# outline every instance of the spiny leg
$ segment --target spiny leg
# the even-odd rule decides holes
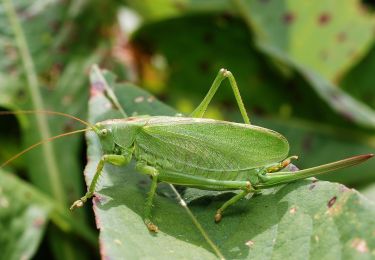
[[[95,189],[99,178],[102,172],[105,163],[108,163],[119,166],[125,165],[130,162],[131,158],[131,154],[123,155],[117,155],[110,154],[106,155],[103,155],[100,160],[97,166],[97,168],[94,176],[91,182],[87,192],[83,197],[78,200],[74,202],[70,208],[70,210],[72,210],[78,207],[82,207],[86,201],[94,195]]]
[[[222,215],[225,209],[234,204],[241,199],[245,197],[249,193],[254,191],[251,186],[250,182],[247,182],[247,186],[245,190],[244,190],[240,193],[234,196],[223,204],[217,211],[214,218],[216,223],[220,222],[222,218]]]
[[[293,160],[297,160],[298,158],[298,156],[291,156],[289,157],[277,164],[271,166],[266,169],[266,173],[271,173],[279,171],[283,169],[288,166],[291,162]]]
[[[146,225],[149,231],[154,232],[158,232],[158,228],[151,220],[151,213],[153,201],[156,192],[158,181],[158,177],[159,173],[158,170],[153,167],[146,165],[146,163],[142,162],[138,162],[136,166],[136,170],[140,171],[140,172],[151,176],[152,180],[151,187],[146,200],[144,212],[144,222]]]
[[[244,121],[246,124],[250,124],[250,121],[243,103],[237,84],[233,75],[231,72],[225,69],[221,69],[218,73],[212,85],[204,99],[202,101],[196,109],[192,112],[190,116],[193,117],[197,117],[199,118],[204,117],[203,116],[206,111],[209,104],[220,86],[222,81],[226,78],[228,78],[231,86],[238,105],[240,111]]]

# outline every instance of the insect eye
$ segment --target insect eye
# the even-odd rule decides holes
[[[102,136],[106,136],[108,134],[108,130],[106,129],[102,129],[100,132],[101,137]]]

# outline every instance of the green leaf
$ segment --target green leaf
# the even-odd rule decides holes
[[[309,68],[330,80],[334,80],[367,53],[373,41],[373,30],[375,23],[374,15],[366,11],[360,0],[341,1],[337,0],[326,1],[322,0],[309,3],[292,0],[275,1],[241,0],[233,0],[239,12],[252,28],[260,45],[271,46],[287,56],[296,63]]]
[[[29,259],[33,256],[41,242],[48,220],[48,216],[52,210],[52,204],[47,202],[48,200],[37,191],[12,175],[0,170],[0,245],[1,255],[3,259]]]
[[[289,0],[281,1],[248,1],[234,0],[237,9],[250,29],[254,31],[256,40],[260,50],[294,68],[309,82],[319,96],[329,104],[331,108],[349,120],[370,128],[375,128],[375,112],[371,108],[355,99],[334,85],[332,81],[343,74],[346,70],[358,61],[369,49],[373,40],[371,31],[375,23],[374,15],[361,11],[359,0],[347,1],[345,4],[337,1],[319,1],[309,4],[303,4],[298,1]],[[345,43],[340,42],[341,35],[345,35]],[[345,12],[349,15],[341,15]],[[350,28],[346,25],[350,23]]]
[[[147,22],[154,22],[158,20],[167,19],[185,14],[195,13],[216,12],[226,10],[231,8],[231,4],[230,1],[224,0],[189,0],[177,1],[151,0],[138,1],[132,0],[126,0],[127,5],[138,12]]]
[[[85,5],[77,6],[72,3],[67,3],[39,1],[31,4],[27,1],[13,1],[7,0],[0,3],[0,46],[7,47],[0,51],[6,57],[5,62],[0,62],[0,69],[4,75],[6,89],[16,85],[19,92],[13,93],[0,101],[5,106],[10,109],[49,110],[64,112],[80,117],[84,116],[88,96],[86,91],[87,79],[84,74],[85,66],[99,60],[100,55],[85,46],[86,51],[91,51],[90,56],[81,50],[78,56],[74,51],[81,44],[72,44],[72,30],[74,23],[70,9],[78,14]],[[42,145],[40,149],[35,149],[24,156],[25,164],[29,180],[40,190],[54,198],[56,203],[68,214],[68,206],[72,200],[83,192],[82,182],[83,178],[79,163],[80,141],[80,135],[53,143],[47,142]],[[75,122],[66,118],[50,117],[44,114],[37,113],[20,121],[23,145],[27,147],[43,139],[82,127]],[[48,228],[48,242],[56,259],[85,258],[87,254],[84,250],[76,248],[69,229],[75,226],[70,222],[67,228],[56,229],[55,227]],[[88,228],[88,221],[83,211],[75,213],[74,218],[79,227],[76,232],[92,241],[93,232]],[[69,215],[68,219],[71,221],[73,217]],[[17,98],[19,93],[25,94]],[[70,52],[64,51],[66,47]]]
[[[354,191],[342,185],[322,181],[304,180],[265,191],[262,195],[240,201],[226,212],[221,224],[214,224],[213,217],[217,209],[232,193],[213,194],[201,191],[201,196],[189,202],[189,207],[210,238],[226,258],[257,259],[286,258],[290,259],[323,258],[370,259],[374,255],[375,241],[372,228],[375,224],[375,205]],[[143,208],[149,185],[149,178],[135,172],[133,164],[126,167],[106,165],[93,200],[97,226],[100,230],[100,239],[102,258],[139,258],[152,257],[157,259],[174,258],[194,258],[207,259],[216,258],[214,251],[194,225],[184,210],[173,198],[157,195],[154,202],[153,219],[161,230],[156,235],[149,233],[142,221]],[[128,114],[173,115],[176,111],[156,100],[146,92],[128,84],[114,84],[111,77],[110,85],[113,86],[117,97]],[[93,80],[89,111],[90,122],[95,122],[110,118],[118,117],[118,112],[114,111],[103,93],[103,82]],[[102,154],[99,140],[91,131],[87,134],[88,148],[88,163],[85,170],[87,185],[91,181],[98,162]],[[184,194],[190,198],[197,192],[193,189],[187,189]]]
[[[374,45],[368,55],[356,66],[342,79],[341,84],[342,88],[349,93],[354,97],[370,105],[374,110],[375,106],[375,92],[373,74],[372,74],[375,69],[375,45]]]

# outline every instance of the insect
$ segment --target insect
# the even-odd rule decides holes
[[[70,209],[82,207],[87,200],[93,197],[100,176],[106,163],[118,166],[128,165],[134,157],[136,164],[136,170],[140,173],[148,175],[152,178],[150,191],[145,203],[144,222],[150,231],[157,232],[159,228],[151,221],[151,210],[157,186],[161,182],[209,190],[240,190],[240,192],[224,203],[217,211],[214,217],[215,222],[220,222],[226,209],[250,193],[257,193],[264,189],[289,182],[314,176],[319,174],[362,163],[373,156],[373,154],[360,155],[335,162],[294,172],[283,170],[298,156],[289,156],[289,144],[285,137],[275,131],[257,126],[251,124],[234,77],[231,72],[225,69],[221,69],[204,99],[189,117],[155,116],[143,116],[106,120],[92,125],[85,123],[89,126],[88,130],[94,131],[100,140],[102,151],[102,156],[97,166],[96,171],[85,195],[73,203]],[[205,112],[222,81],[228,78],[244,122],[244,124],[203,118]],[[119,108],[118,100],[112,95],[108,95],[114,105]]]

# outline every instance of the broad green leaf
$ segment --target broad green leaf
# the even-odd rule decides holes
[[[360,0],[350,0],[343,2],[338,0],[305,2],[294,0],[285,0],[281,1],[273,0],[266,1],[252,0],[234,0],[233,2],[242,16],[251,26],[260,45],[271,46],[287,56],[296,63],[317,72],[325,78],[332,80],[341,75],[367,53],[373,41],[373,30],[375,23],[375,16],[366,11]]]
[[[375,68],[375,45],[374,45],[368,55],[343,78],[341,82],[341,85],[343,89],[359,100],[361,100],[366,103],[374,109],[375,107],[375,90],[374,85],[373,72]]]
[[[311,85],[319,96],[324,100],[337,112],[349,120],[370,128],[375,128],[375,113],[371,108],[355,99],[335,86],[332,81],[341,75],[361,57],[367,52],[373,39],[371,31],[375,22],[373,15],[360,11],[360,1],[354,0],[339,4],[334,1],[321,1],[308,4],[293,0],[279,1],[267,1],[263,2],[250,0],[248,1],[234,0],[235,5],[250,29],[254,31],[256,40],[260,50],[296,69]],[[344,33],[345,45],[339,41]],[[306,29],[305,25],[311,25],[310,30]],[[335,12],[342,12],[348,15],[343,15]],[[309,51],[306,55],[306,50],[309,45]],[[322,49],[322,45],[330,50]],[[348,52],[356,54],[348,56]],[[321,40],[324,35],[326,40]],[[348,23],[353,24],[348,27]],[[351,40],[354,44],[349,44]],[[297,10],[299,14],[297,19]],[[343,32],[344,28],[348,30]]]
[[[127,5],[133,9],[138,13],[148,22],[154,22],[158,20],[167,19],[175,17],[192,13],[197,13],[218,12],[232,8],[230,1],[222,0],[189,0],[175,1],[153,0],[135,1],[137,0],[126,0]]]
[[[2,259],[30,259],[34,254],[40,244],[48,222],[48,216],[52,209],[52,204],[48,203],[46,198],[33,188],[23,183],[14,176],[1,170],[0,172],[0,247]]]
[[[85,67],[89,64],[98,60],[100,56],[95,53],[86,56],[82,50],[78,56],[74,51],[81,44],[73,44],[72,35],[72,27],[75,23],[72,18],[69,9],[78,7],[71,3],[64,3],[53,1],[40,1],[34,2],[5,0],[0,3],[0,30],[2,35],[0,41],[6,48],[1,50],[7,62],[0,62],[0,68],[6,81],[1,83],[9,87],[14,83],[18,85],[18,89],[23,91],[24,97],[9,105],[5,99],[3,105],[10,109],[51,110],[64,112],[84,117],[87,98],[86,85],[87,79],[84,74]],[[83,192],[82,181],[82,174],[79,162],[80,143],[81,139],[78,135],[55,143],[46,143],[39,149],[35,149],[24,156],[25,164],[30,181],[40,190],[54,198],[61,208],[68,214],[68,206],[74,198]],[[70,131],[81,126],[72,121],[65,118],[49,117],[43,114],[35,114],[20,122],[23,145],[26,147],[48,137]],[[86,252],[76,248],[71,235],[65,229],[57,229],[52,227],[48,231],[48,241],[54,256],[58,259],[78,258],[83,259],[88,256]],[[82,237],[91,232],[88,228],[88,222],[83,211],[74,214],[75,221],[83,228],[77,230]],[[64,49],[70,44],[75,47],[70,48],[68,53]],[[80,13],[81,5],[75,12]]]
[[[227,211],[221,223],[216,225],[213,220],[216,209],[230,197],[232,193],[215,194],[202,192],[200,197],[190,201],[189,206],[196,218],[210,238],[226,258],[257,259],[286,258],[291,259],[320,258],[371,259],[374,253],[375,243],[373,227],[375,223],[375,205],[354,191],[342,185],[321,181],[304,180],[265,191],[262,195],[242,200]],[[142,220],[143,207],[149,186],[149,178],[135,172],[133,164],[126,167],[106,166],[93,201],[97,225],[100,230],[100,239],[102,258],[153,258],[157,259],[174,258],[200,258],[209,259],[217,257],[181,206],[172,198],[156,195],[152,217],[161,230],[158,234],[149,234]],[[115,93],[128,114],[173,115],[175,111],[156,100],[146,92],[128,84],[114,84],[110,81],[114,85]],[[103,83],[98,77],[92,77],[92,95],[90,99],[89,118],[91,123],[118,116],[103,93]],[[92,132],[87,134],[88,146],[88,163],[85,170],[86,180],[89,185],[102,153],[98,139]],[[184,196],[189,197],[197,192],[192,189],[187,189]]]

